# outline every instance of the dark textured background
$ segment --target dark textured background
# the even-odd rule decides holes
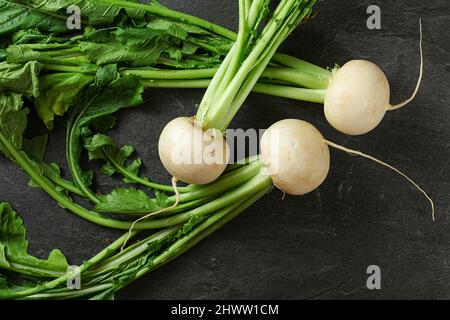
[[[234,221],[177,260],[136,282],[117,296],[123,299],[228,299],[381,298],[450,298],[450,231],[449,210],[450,176],[449,110],[450,56],[449,38],[450,6],[447,0],[422,1],[410,0],[378,2],[382,10],[382,30],[369,31],[366,27],[366,9],[373,1],[319,1],[316,17],[286,42],[284,51],[328,67],[356,58],[370,59],[383,68],[391,82],[393,103],[409,96],[414,86],[418,68],[418,17],[423,17],[426,62],[423,86],[417,99],[405,110],[390,113],[376,131],[362,137],[355,138],[339,135],[326,124],[321,106],[252,94],[232,126],[246,128],[265,128],[274,122],[286,118],[302,118],[315,124],[327,138],[350,147],[363,150],[403,169],[428,190],[436,202],[438,222],[432,224],[428,202],[402,178],[375,164],[340,152],[332,151],[332,168],[328,179],[319,190],[305,197],[282,199],[281,192],[273,192]],[[24,218],[29,232],[32,253],[45,257],[52,248],[61,248],[75,265],[90,257],[106,245],[105,239],[114,238],[118,233],[91,224],[63,210],[41,191],[27,188],[28,178],[4,158],[0,158],[0,200],[11,202]],[[157,158],[157,138],[164,124],[174,117],[192,115],[202,95],[202,90],[150,90],[145,95],[146,103],[141,107],[122,114],[116,138],[120,143],[134,143],[146,165],[145,172],[156,180],[169,181]],[[163,2],[170,6],[234,28],[237,22],[237,0],[168,0]],[[366,289],[366,268],[374,263],[382,268],[382,290],[374,292]],[[52,136],[48,160],[63,162],[63,131]],[[98,182],[100,188],[106,192],[116,182],[102,177]]]

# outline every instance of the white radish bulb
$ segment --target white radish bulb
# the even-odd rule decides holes
[[[423,75],[424,63],[422,42],[423,43],[422,23],[420,18],[419,24],[420,28],[420,71],[416,87],[411,97],[405,101],[395,105],[390,105],[390,89],[388,79],[382,70],[377,66],[369,61],[359,60],[350,61],[334,73],[329,87],[326,92],[324,105],[325,115],[329,123],[337,130],[350,135],[359,135],[367,133],[374,129],[382,120],[387,111],[395,110],[404,107],[414,100],[419,90]]]
[[[184,117],[180,117],[169,122],[163,130],[160,137],[159,144],[159,155],[162,162],[167,171],[180,181],[191,184],[203,185],[215,181],[225,170],[227,166],[230,152],[229,147],[223,135],[219,130],[211,129],[204,131],[200,125],[190,118]]]
[[[264,134],[261,140],[261,160],[266,173],[272,177],[274,185],[290,195],[304,195],[311,192],[320,186],[326,178],[328,174],[330,166],[330,155],[329,148],[326,141],[320,132],[312,125],[304,121],[289,119],[274,123]]]
[[[330,85],[326,92],[324,108],[326,118],[331,125],[340,132],[351,135],[361,135],[369,132],[379,125],[389,108],[390,92],[389,82],[383,71],[377,66],[369,61],[359,60],[354,60],[347,63],[334,74]]]

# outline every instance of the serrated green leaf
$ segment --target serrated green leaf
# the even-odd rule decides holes
[[[8,0],[10,1],[1,0],[0,3],[0,36],[10,35],[19,30],[24,30],[33,28],[43,32],[54,33],[60,33],[67,32],[66,19],[60,18],[43,13],[21,1]]]
[[[129,189],[117,189],[113,190],[110,194],[100,197],[100,203],[96,205],[96,209],[98,212],[117,213],[127,213],[142,214],[154,212],[162,209],[158,204],[156,200],[151,198],[144,192],[137,189],[131,188]]]
[[[163,192],[159,191],[155,191],[155,197],[157,202],[160,207],[167,207],[169,204],[169,202],[167,194]]]
[[[106,2],[108,1],[84,0],[29,0],[34,7],[45,11],[57,13],[62,10],[66,10],[69,6],[75,5],[79,7],[83,17],[85,17],[89,20],[89,24],[95,26],[112,24],[121,11],[125,11],[128,17],[140,19],[145,17],[147,11],[130,8],[120,8],[122,7]],[[138,2],[138,0],[131,0],[131,2]]]
[[[111,176],[119,172],[118,171],[117,166],[121,167],[133,175],[139,177],[139,170],[142,165],[142,161],[139,159],[134,159],[127,165],[126,163],[135,152],[135,147],[128,145],[126,145],[119,149],[114,141],[110,137],[103,134],[97,134],[86,139],[84,147],[88,152],[89,160],[102,160],[106,163],[102,166],[101,170],[105,175]],[[133,184],[137,182],[124,176],[124,182],[126,183]],[[114,165],[110,162],[113,161]],[[144,177],[139,179],[145,179]]]
[[[129,44],[111,43],[104,43],[84,42],[80,43],[80,49],[94,62],[99,65],[117,63],[126,63],[132,66],[150,66],[156,63],[168,46],[167,42],[158,39],[145,46]]]
[[[35,28],[31,28],[33,29],[20,30],[14,33],[11,37],[11,43],[15,45],[26,44],[34,44],[41,43],[39,44],[50,43],[64,43],[68,40],[62,37],[58,37],[52,34],[45,34],[41,32]]]
[[[85,148],[88,152],[89,159],[90,161],[100,159],[105,159],[105,154],[104,156],[103,148],[109,147],[116,148],[115,144],[112,139],[108,136],[101,134],[97,134],[92,137],[89,137],[86,141],[84,146]]]
[[[39,49],[34,46],[32,47],[28,44],[22,44],[18,45],[10,45],[6,50],[7,57],[6,58],[7,62],[12,63],[16,63],[23,64],[32,61],[50,60],[53,58],[46,52],[40,52]],[[45,44],[47,45],[42,45],[44,49],[63,49],[67,46],[63,44]]]

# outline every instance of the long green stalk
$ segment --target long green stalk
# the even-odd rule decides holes
[[[68,280],[94,266],[98,263],[102,261],[110,256],[121,247],[121,246],[128,237],[128,234],[125,234],[115,241],[110,245],[95,256],[82,264],[78,269],[68,273],[51,281],[45,283],[36,287],[16,292],[10,297],[1,297],[7,299],[17,299],[23,297],[31,296],[37,294],[44,291],[53,289],[61,285],[66,283]],[[136,231],[132,231],[131,237],[135,236],[140,232]]]
[[[258,93],[296,100],[323,104],[325,96],[326,90],[307,89],[283,85],[279,85],[260,82],[255,85],[252,91]],[[200,89],[207,88],[211,81],[210,79],[200,79],[196,80],[143,80],[144,86],[148,88],[160,88],[173,89],[177,88],[184,89]]]
[[[103,153],[108,160],[114,168],[120,172],[123,176],[133,181],[142,185],[153,189],[162,191],[167,192],[174,192],[174,188],[171,186],[164,185],[152,182],[146,179],[140,177],[132,173],[128,170],[115,161],[115,159],[107,152],[103,149]],[[182,193],[188,192],[192,190],[192,187],[179,187],[178,190],[181,194]]]
[[[141,222],[135,225],[135,229],[139,230],[163,228],[187,222],[194,217],[203,217],[232,204],[239,202],[243,198],[248,197],[262,190],[272,186],[272,181],[270,177],[259,174],[238,188],[230,191],[226,193],[219,198],[215,199],[204,205],[184,213],[178,214],[171,217]]]
[[[88,283],[92,283],[99,279],[99,283],[84,287],[80,290],[75,290],[71,291],[66,288],[54,289],[63,284],[73,275],[69,274],[61,277],[32,290],[19,291],[13,298],[18,298],[23,297],[29,300],[52,299],[74,299],[80,297],[85,297],[110,290],[116,292],[136,280],[148,273],[163,266],[181,255],[239,215],[267,193],[273,187],[267,185],[267,187],[252,195],[228,206],[218,211],[204,221],[187,234],[176,241],[153,258],[151,264],[145,265],[133,274],[130,274],[128,279],[116,285],[109,280],[108,275],[123,264],[130,264],[140,258],[144,257],[148,248],[152,243],[162,241],[171,237],[176,234],[180,227],[174,227],[162,230],[146,239],[142,240],[113,256],[112,253],[117,251],[118,245],[124,242],[124,236],[122,236],[100,254],[86,263],[80,268],[82,279]],[[109,253],[109,257],[105,254]]]
[[[245,16],[245,1],[240,1],[240,28],[236,43],[225,59],[209,86],[199,107],[196,117],[207,128],[215,128],[223,131],[229,124],[263,73],[279,46],[305,16],[309,14],[315,1],[285,0],[280,2],[272,17],[255,41],[254,45],[249,53],[243,48],[242,42],[247,42],[250,36],[259,30],[247,26],[252,17]],[[278,73],[278,75],[286,76],[286,73]],[[292,78],[292,74],[288,74],[288,78]],[[259,10],[263,10],[260,6]]]
[[[226,174],[221,177],[216,181],[208,185],[204,186],[200,186],[194,190],[180,195],[180,201],[183,202],[196,200],[205,197],[206,195],[211,196],[216,195],[235,188],[250,180],[259,174],[261,167],[259,161],[248,165],[237,170]],[[169,198],[173,203],[176,199],[173,196]]]
[[[122,221],[104,217],[96,212],[88,210],[83,207],[76,204],[69,198],[57,190],[47,179],[34,169],[33,165],[16,150],[10,143],[0,128],[0,141],[10,155],[14,158],[16,162],[44,191],[62,206],[68,210],[93,223],[103,226],[116,229],[129,230],[133,223],[130,221]],[[271,185],[271,178],[257,174],[255,177],[236,189],[229,191],[221,197],[194,209],[170,217],[140,222],[135,225],[135,230],[158,229],[172,226],[187,222],[194,216],[205,216],[224,207],[256,192]]]
[[[272,186],[267,186],[267,187],[257,192],[245,199],[241,199],[239,203],[228,206],[217,212],[198,226],[186,236],[180,239],[173,244],[162,253],[153,259],[152,264],[139,270],[132,278],[115,288],[115,292],[119,290],[150,272],[155,270],[163,266],[169,262],[175,259],[193,247],[201,241],[210,235],[235,218],[271,190]]]
[[[271,187],[270,187],[256,193],[236,208],[230,211],[226,209],[216,214],[206,221],[199,227],[194,230],[189,236],[181,239],[173,245],[161,255],[154,259],[153,265],[143,269],[137,273],[133,280],[133,281],[162,266],[183,254],[201,241],[213,233],[236,217],[245,210],[270,191]]]

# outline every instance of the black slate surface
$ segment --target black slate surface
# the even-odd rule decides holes
[[[450,176],[449,110],[450,54],[448,26],[450,22],[450,6],[447,0],[422,1],[416,0],[378,1],[382,11],[382,30],[366,29],[366,9],[373,1],[357,0],[341,1],[320,1],[317,7],[317,16],[287,41],[282,50],[325,66],[344,63],[353,58],[369,59],[383,68],[391,82],[393,103],[406,98],[413,89],[418,70],[418,18],[423,17],[424,30],[425,74],[422,88],[416,100],[406,109],[388,114],[381,126],[370,134],[358,138],[339,135],[326,124],[321,106],[252,94],[234,122],[232,127],[247,128],[264,128],[276,121],[286,118],[302,118],[315,124],[327,138],[353,148],[363,150],[403,169],[428,190],[436,202],[438,222],[432,223],[427,201],[402,178],[375,164],[333,150],[330,176],[320,189],[306,197],[282,199],[281,192],[273,192],[228,225],[179,259],[139,280],[117,296],[122,299],[286,299],[413,298],[450,299],[450,231],[449,210]],[[25,219],[33,253],[43,257],[53,248],[57,247],[63,250],[75,265],[93,255],[106,245],[105,241],[119,234],[91,224],[63,210],[41,191],[27,188],[28,178],[6,159],[0,157],[0,201],[10,201]],[[115,137],[121,143],[134,143],[146,165],[145,172],[156,180],[169,181],[157,157],[157,141],[159,133],[166,122],[177,116],[192,115],[202,95],[202,90],[150,90],[145,95],[146,103],[140,108],[123,113]],[[165,4],[234,28],[237,22],[237,0],[165,0]],[[367,266],[376,264],[382,268],[382,290],[370,291],[366,288]],[[52,136],[48,160],[64,162],[63,130]],[[118,181],[102,178],[97,182],[102,190],[107,190]]]

